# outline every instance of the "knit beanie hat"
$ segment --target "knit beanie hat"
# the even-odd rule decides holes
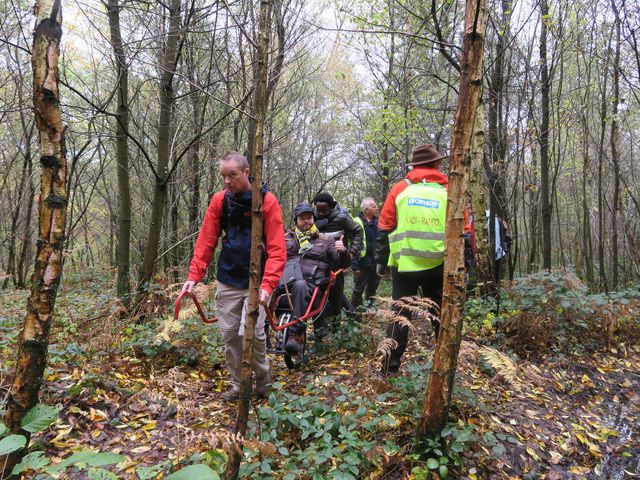
[[[296,218],[303,213],[309,213],[313,214],[314,212],[313,207],[307,202],[300,202],[295,206],[294,211],[294,219]]]

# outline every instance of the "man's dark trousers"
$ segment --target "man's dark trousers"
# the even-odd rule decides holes
[[[360,274],[355,279],[355,283],[352,295],[352,299],[351,301],[354,307],[356,307],[362,304],[362,294],[365,293],[365,298],[370,302],[372,298],[376,293],[380,280],[379,276],[377,274],[375,265],[368,267],[359,267]]]
[[[422,296],[430,298],[440,306],[442,302],[443,274],[443,264],[432,269],[415,272],[398,272],[396,268],[391,267],[392,285],[392,298],[396,300],[404,297],[417,295],[419,286],[422,291]],[[392,338],[398,342],[398,346],[391,353],[390,357],[383,360],[383,369],[393,373],[398,370],[403,355],[407,347],[409,327],[400,327],[399,322],[392,322],[387,325],[387,337]],[[392,309],[411,321],[411,312],[394,305]],[[431,321],[437,340],[439,329],[439,322]]]

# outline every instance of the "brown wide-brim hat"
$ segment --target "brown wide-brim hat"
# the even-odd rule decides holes
[[[406,165],[412,166],[421,165],[431,163],[448,157],[448,155],[443,155],[437,150],[433,144],[426,144],[415,147],[412,152],[412,160]]]

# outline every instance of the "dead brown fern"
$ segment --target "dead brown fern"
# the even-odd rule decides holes
[[[521,388],[521,382],[518,376],[519,369],[517,364],[507,355],[495,349],[484,346],[478,350],[480,357],[494,369],[496,370],[496,374],[495,378],[498,380],[502,379],[511,386],[517,389]]]
[[[206,438],[210,447],[215,449],[219,448],[230,454],[234,451],[242,455],[242,448],[245,447],[250,450],[256,452],[262,457],[279,457],[277,448],[273,443],[245,438],[238,433],[224,432],[219,432],[214,434],[209,434]]]
[[[389,338],[383,338],[379,343],[376,351],[376,355],[379,355],[385,358],[389,356],[393,350],[398,347],[398,343],[395,339]]]

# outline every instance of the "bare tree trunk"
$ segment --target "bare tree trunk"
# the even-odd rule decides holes
[[[417,432],[417,440],[421,441],[440,432],[445,425],[450,405],[461,340],[465,291],[464,247],[463,243],[464,213],[467,201],[467,184],[474,124],[481,95],[482,80],[483,49],[485,26],[485,13],[484,0],[467,0],[466,5],[461,67],[460,89],[457,104],[451,148],[450,182],[448,192],[444,274],[443,301],[440,332],[435,352],[427,391],[423,402],[422,415]]]
[[[188,235],[194,235],[193,239],[190,241],[191,251],[195,245],[195,234],[199,231],[200,205],[200,178],[201,174],[200,169],[201,165],[200,158],[201,134],[203,128],[204,110],[201,106],[202,102],[206,103],[200,90],[195,83],[196,79],[194,75],[195,65],[188,68],[188,77],[190,84],[190,92],[194,114],[193,121],[194,131],[197,137],[191,147],[189,154],[190,171],[189,190],[190,192],[188,213],[189,211]]]
[[[35,187],[32,176],[33,164],[29,154],[29,159],[27,175],[29,179],[28,201],[27,202],[25,223],[24,226],[21,250],[17,266],[17,277],[16,288],[26,288],[26,280],[28,267],[25,266],[31,243],[31,223],[35,193]]]
[[[31,159],[25,155],[17,193],[16,201],[14,206],[14,210],[11,214],[11,224],[9,237],[8,260],[6,271],[8,275],[7,276],[2,283],[2,289],[7,288],[10,278],[15,286],[16,282],[17,272],[16,263],[16,249],[18,237],[17,233],[19,225],[18,221],[21,213],[21,207],[23,200],[24,192],[27,179],[26,174],[28,165],[31,161]],[[28,143],[31,140],[27,139]]]
[[[249,142],[253,147],[250,157],[251,163],[251,171],[254,178],[252,184],[252,221],[249,289],[243,347],[240,391],[235,431],[242,436],[246,435],[252,387],[252,363],[255,328],[259,312],[259,290],[261,275],[261,249],[263,230],[262,197],[261,193],[264,138],[264,129],[269,95],[267,86],[268,80],[268,64],[271,5],[270,0],[261,0],[258,33],[259,38],[257,58],[254,116],[255,120],[255,138]],[[234,449],[227,465],[226,476],[227,480],[237,480],[242,456],[241,451]]]
[[[173,82],[179,56],[179,42],[181,35],[181,0],[171,0],[169,27],[162,66],[159,94],[160,102],[160,111],[158,129],[158,158],[150,224],[144,256],[139,278],[139,290],[144,292],[148,286],[155,269],[155,264],[158,253],[163,220],[163,214],[166,203],[169,175],[169,160],[171,155],[172,113],[174,101]]]
[[[529,236],[531,243],[527,265],[527,274],[533,273],[539,268],[538,259],[538,253],[541,242],[541,231],[539,224],[539,210],[540,194],[538,185],[537,170],[538,162],[534,144],[531,147],[531,173],[532,177],[530,181],[529,194],[530,213],[529,230]],[[530,127],[534,125],[534,119],[533,114],[535,106],[533,98],[529,98],[528,120]]]
[[[540,54],[540,60],[541,68],[540,72],[541,84],[541,101],[542,117],[539,135],[540,153],[541,191],[542,235],[543,242],[542,246],[543,256],[543,268],[551,270],[551,238],[552,204],[551,198],[549,168],[549,132],[550,88],[549,71],[547,59],[547,32],[548,10],[547,0],[541,0],[540,4],[541,12]]]
[[[35,14],[37,19],[32,52],[32,62],[34,89],[33,95],[35,119],[40,135],[41,162],[42,168],[39,210],[39,237],[31,289],[24,325],[19,338],[15,373],[7,401],[7,407],[4,421],[12,432],[28,433],[20,430],[21,420],[28,411],[38,403],[39,390],[43,380],[51,324],[57,292],[62,273],[62,257],[66,220],[67,194],[66,188],[67,166],[63,127],[60,111],[60,95],[58,85],[58,63],[62,32],[61,23],[62,19],[60,0],[51,2],[36,1]],[[26,451],[22,450],[5,457],[0,456],[0,463],[5,473],[9,473]],[[45,11],[46,4],[50,8]]]
[[[590,219],[588,203],[587,179],[589,174],[590,164],[588,143],[588,123],[586,118],[583,114],[582,120],[583,124],[583,164],[582,187],[582,209],[583,215],[582,219],[583,227],[583,236],[582,243],[583,257],[585,264],[586,277],[590,288],[593,288],[594,282],[594,276],[592,252],[591,231]]]
[[[483,106],[479,105],[474,128],[474,132],[471,150],[471,173],[469,179],[469,192],[471,197],[473,217],[475,262],[479,291],[483,296],[495,292],[495,286],[492,272],[493,264],[489,255],[487,223],[485,221],[485,212],[487,202],[485,192],[486,184],[485,180],[486,169],[482,169],[484,154],[484,121]]]
[[[598,229],[599,233],[598,238],[599,281],[600,285],[599,290],[609,291],[609,287],[606,273],[605,258],[604,252],[606,240],[606,231],[604,223],[604,200],[603,185],[604,147],[606,129],[607,109],[607,80],[608,76],[606,72],[608,63],[608,53],[605,57],[603,66],[604,78],[601,84],[600,136],[598,147]],[[606,51],[608,52],[610,45],[610,41]]]
[[[620,66],[620,52],[621,34],[620,17],[616,4],[616,0],[611,0],[611,6],[615,15],[615,49],[612,76],[613,84],[613,90],[612,94],[613,106],[611,125],[610,143],[611,149],[611,160],[613,165],[614,181],[612,220],[612,266],[613,274],[611,287],[614,291],[618,289],[619,283],[619,268],[618,221],[618,217],[620,206],[620,169],[618,149],[618,144],[619,130],[617,117],[620,92],[619,88]]]
[[[117,170],[118,188],[118,235],[117,258],[118,271],[117,276],[117,295],[122,299],[127,299],[130,291],[129,271],[130,267],[131,202],[129,172],[129,153],[127,136],[129,125],[128,68],[120,28],[120,9],[119,0],[108,0],[107,10],[109,22],[111,41],[115,59],[118,82],[117,96],[116,131]]]
[[[499,285],[500,273],[499,263],[496,259],[495,252],[495,241],[497,237],[495,217],[497,216],[508,221],[504,180],[505,164],[507,148],[506,137],[506,129],[503,110],[504,96],[504,79],[506,36],[509,30],[511,6],[507,0],[501,0],[502,16],[497,35],[496,52],[488,94],[489,98],[488,117],[488,144],[489,154],[486,158],[490,158],[491,162],[485,164],[489,185],[489,193],[490,197],[489,206],[489,247],[492,274],[491,283],[494,294]],[[484,221],[484,212],[477,212],[476,219]]]

